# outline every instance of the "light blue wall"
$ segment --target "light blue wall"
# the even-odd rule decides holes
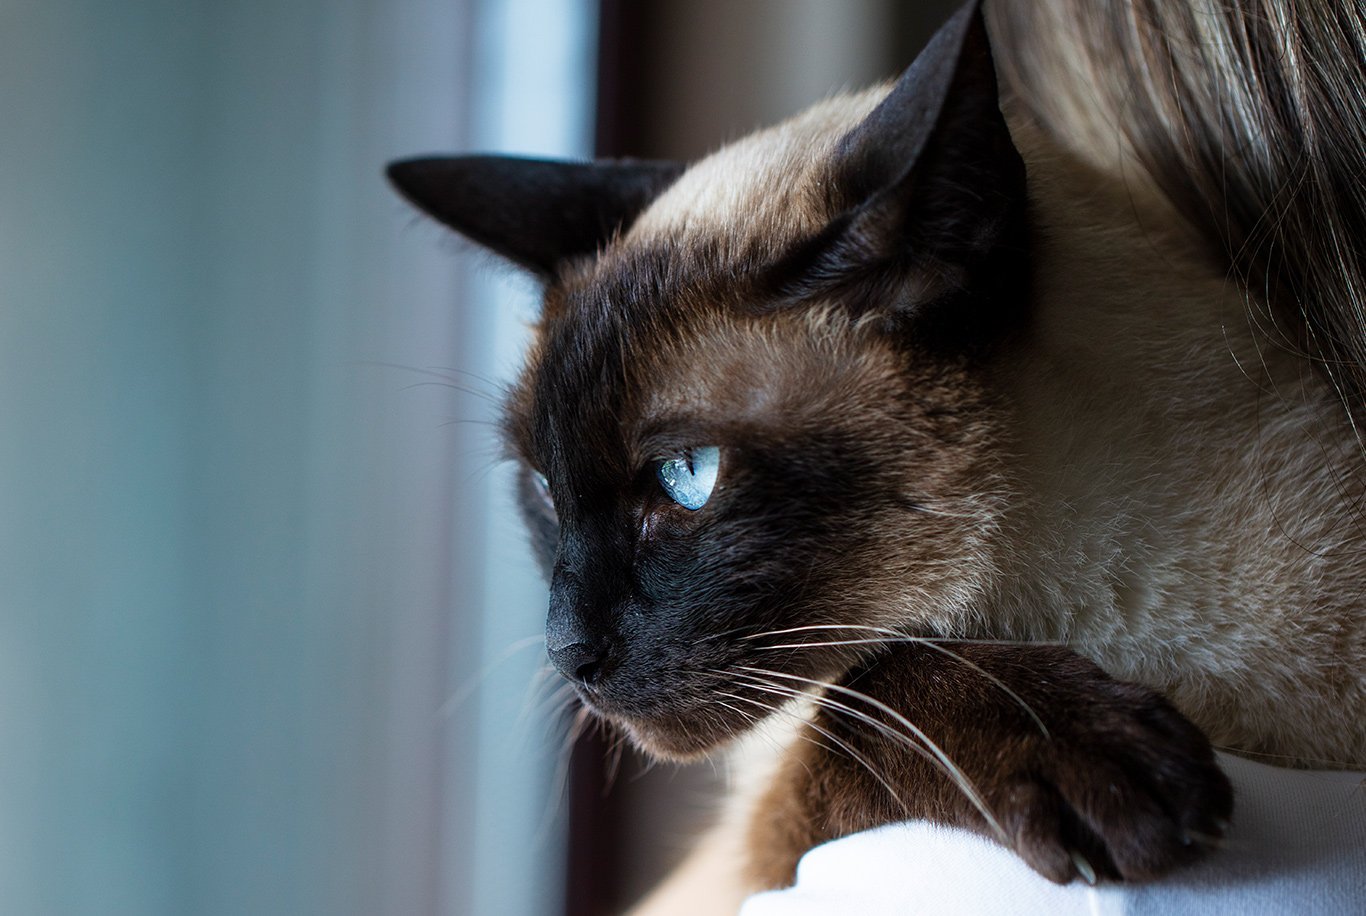
[[[186,612],[194,594],[190,442],[196,399],[190,388],[200,316],[191,308],[202,252],[189,244],[198,223],[192,164],[199,147],[190,125],[202,90],[204,38],[195,4],[149,4],[113,18],[92,5],[9,1],[0,10],[0,400],[0,878],[0,900],[15,913],[170,911],[188,900],[192,856],[187,819],[193,788],[185,756],[197,686],[188,669],[197,622]]]
[[[555,906],[558,830],[531,842],[549,802],[542,722],[509,731],[539,649],[494,668],[490,686],[448,709],[452,694],[513,639],[539,631],[545,599],[506,523],[500,476],[483,473],[491,448],[487,432],[488,405],[431,380],[494,376],[514,361],[526,299],[504,305],[435,228],[421,224],[383,188],[378,169],[388,159],[421,151],[515,144],[527,151],[582,152],[592,47],[586,2],[544,2],[531,32],[508,29],[510,5],[461,0],[160,1],[3,0],[0,4],[0,911],[19,913],[535,913]],[[542,74],[517,90],[506,74]]]

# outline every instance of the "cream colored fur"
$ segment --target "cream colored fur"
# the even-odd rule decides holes
[[[776,126],[750,134],[726,146],[693,165],[635,221],[625,240],[626,248],[658,238],[674,245],[692,238],[723,242],[735,258],[759,244],[779,254],[786,242],[813,234],[823,227],[826,217],[819,198],[819,179],[839,138],[864,118],[889,91],[889,84],[853,94],[829,99]]]
[[[813,710],[806,705],[793,703],[766,720],[729,749],[723,762],[729,790],[712,828],[698,842],[682,864],[630,911],[630,916],[696,916],[735,913],[754,890],[744,878],[749,852],[746,846],[751,818],[760,798],[777,773],[780,759],[797,739],[800,727]]]

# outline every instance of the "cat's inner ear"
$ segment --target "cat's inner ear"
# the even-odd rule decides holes
[[[835,280],[863,282],[920,271],[923,295],[900,302],[900,308],[912,308],[940,295],[962,291],[987,278],[988,285],[998,281],[1000,251],[1023,248],[1025,172],[999,107],[997,82],[986,30],[976,3],[969,3],[944,25],[875,109],[839,141],[832,164],[835,217],[821,237],[804,246],[799,266],[810,283]]]
[[[477,243],[550,281],[564,261],[593,254],[619,231],[625,231],[645,207],[683,172],[685,166],[675,162],[626,160],[590,162],[570,162],[502,156],[473,156],[412,158],[390,164],[385,172],[394,186],[414,206]]]

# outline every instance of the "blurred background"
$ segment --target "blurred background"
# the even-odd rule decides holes
[[[515,521],[492,427],[501,385],[515,370],[537,291],[409,211],[382,184],[382,164],[403,155],[477,149],[561,156],[693,157],[831,93],[896,75],[954,3],[881,0],[0,0],[0,912],[23,914],[600,914],[625,906],[674,862],[713,808],[712,768],[643,770],[629,755],[609,787],[600,740],[565,748],[563,719],[540,672],[545,597]]]

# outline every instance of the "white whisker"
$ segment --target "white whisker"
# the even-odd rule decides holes
[[[922,742],[940,763],[946,772],[983,816],[1005,845],[1009,845],[1003,829],[985,802],[976,786],[942,749],[921,729],[893,708],[882,702],[861,692],[836,684],[829,684],[816,680],[795,675],[741,666],[741,670],[768,677],[777,677],[832,691],[869,704],[891,718]],[[907,741],[908,746],[916,746]]]
[[[913,816],[913,812],[897,791],[869,760],[846,743],[815,723],[808,720],[802,724],[812,729],[837,746],[850,758],[865,768],[886,790],[908,816]],[[747,702],[767,710],[768,707],[756,700],[733,694],[725,693],[724,695],[740,701]]]
[[[586,707],[580,706],[567,729],[558,754],[555,769],[551,781],[551,790],[547,806],[533,837],[533,843],[538,845],[546,841],[551,827],[565,800],[567,790],[572,751],[592,715]]]
[[[438,717],[447,718],[478,689],[496,667],[530,646],[544,643],[544,635],[538,634],[515,641],[483,665],[477,673],[454,691],[438,710]]]
[[[757,634],[746,638],[783,635],[805,631],[821,631],[833,629],[845,629],[866,630],[887,635],[875,638],[792,643],[763,646],[763,650],[774,650],[853,645],[922,644],[963,664],[982,676],[1016,702],[1034,722],[1046,738],[1052,738],[1048,728],[1032,707],[1015,691],[998,678],[975,663],[945,647],[944,643],[979,645],[1034,646],[1056,644],[943,637],[918,637],[882,627],[852,624],[846,625],[832,625],[819,624]]]

